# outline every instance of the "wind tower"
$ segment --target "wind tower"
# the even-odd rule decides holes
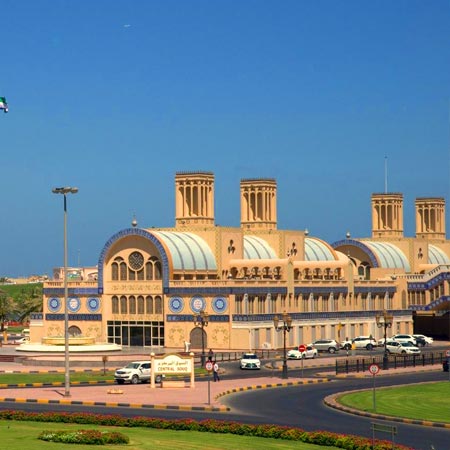
[[[275,230],[277,227],[277,198],[276,193],[277,187],[275,179],[267,178],[263,179],[242,179],[240,183],[241,209],[241,227],[245,229],[262,230]]]
[[[445,198],[417,198],[415,202],[416,218],[416,237],[436,239],[445,239]]]
[[[371,198],[372,208],[372,238],[394,238],[403,237],[403,195],[399,193],[374,193]]]
[[[176,227],[189,226],[214,226],[214,175],[210,172],[178,172],[175,177],[176,207]]]

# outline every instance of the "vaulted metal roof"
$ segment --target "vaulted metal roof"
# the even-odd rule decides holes
[[[305,238],[305,260],[310,261],[335,261],[336,258],[329,246],[321,240],[313,238]]]
[[[149,232],[155,235],[158,239],[164,243],[171,256],[174,270],[207,270],[216,271],[217,267],[214,255],[207,243],[200,237],[192,233],[185,232],[159,231],[149,230]]]
[[[258,237],[248,235],[244,237],[244,259],[277,259],[278,257],[274,250],[270,246],[266,241]]]
[[[431,264],[450,264],[450,259],[445,252],[441,249],[435,246],[430,244],[428,247],[428,263]]]
[[[380,264],[380,267],[384,268],[403,269],[407,272],[411,271],[409,262],[404,253],[396,246],[388,242],[368,241],[365,240],[360,242],[368,247],[375,255]]]

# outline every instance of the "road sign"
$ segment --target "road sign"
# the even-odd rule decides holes
[[[212,371],[213,369],[213,362],[211,361],[207,361],[205,365],[205,369],[208,371]]]
[[[379,371],[379,366],[376,364],[371,364],[369,367],[369,371],[372,375],[376,375]]]
[[[299,345],[298,350],[300,352],[305,352],[306,350],[306,346],[304,344],[300,344],[302,345]]]

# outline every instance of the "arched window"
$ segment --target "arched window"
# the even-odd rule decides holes
[[[145,266],[146,270],[146,280],[153,280],[153,266],[152,262],[148,261],[147,261]]]
[[[155,299],[155,314],[162,314],[163,312],[162,303],[162,299],[160,296],[156,296]]]
[[[120,265],[120,272],[119,276],[120,280],[127,280],[127,266],[125,262],[121,262]]]
[[[127,298],[125,296],[121,296],[120,299],[120,313],[123,314],[127,314]]]
[[[153,314],[154,312],[153,301],[153,297],[151,296],[147,296],[146,299],[146,314]]]
[[[73,325],[69,327],[68,332],[68,333],[70,337],[74,337],[81,336],[82,333],[80,328],[76,326]]]
[[[162,278],[162,269],[160,261],[156,261],[154,265],[154,270],[155,276],[153,277],[157,280],[161,280]]]
[[[117,296],[113,296],[112,299],[112,313],[115,314],[119,314],[119,300]]]
[[[137,301],[137,308],[138,314],[144,314],[144,309],[145,311],[144,304],[144,297],[142,296],[138,296]]]
[[[113,281],[117,281],[119,278],[119,267],[117,263],[115,262],[113,262],[111,268],[111,278]]]
[[[129,314],[136,314],[136,298],[134,296],[130,296],[129,299]]]

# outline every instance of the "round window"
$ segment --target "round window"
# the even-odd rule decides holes
[[[134,270],[138,270],[142,268],[144,263],[144,259],[143,255],[139,252],[135,251],[129,255],[129,263],[130,267]]]

